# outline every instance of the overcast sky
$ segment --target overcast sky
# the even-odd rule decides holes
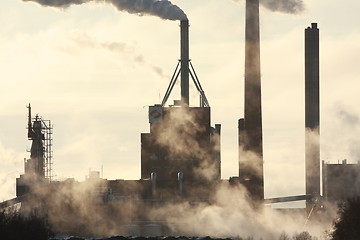
[[[54,124],[54,174],[56,179],[62,180],[71,177],[83,181],[90,168],[96,170],[104,169],[104,179],[140,179],[140,133],[149,131],[146,107],[161,101],[179,58],[179,22],[161,19],[153,16],[140,16],[119,11],[112,6],[101,2],[72,6],[66,9],[57,9],[19,0],[1,0],[0,7],[0,181],[0,201],[15,197],[15,178],[24,172],[23,162],[31,143],[26,139],[27,104],[31,102],[33,111]],[[304,12],[295,15],[269,11],[264,8],[260,8],[263,121],[265,184],[265,197],[271,197],[305,194],[304,171],[304,29],[313,22],[317,22],[320,29],[321,127],[321,159],[335,163],[346,158],[350,162],[357,162],[360,158],[360,107],[359,103],[360,57],[360,2],[355,0],[342,1],[338,0],[306,0]],[[222,178],[238,175],[237,142],[237,121],[243,114],[244,38],[244,2],[229,0],[175,0],[171,1],[185,11],[190,21],[190,57],[210,103],[212,114],[212,124],[222,123]],[[198,103],[198,96],[192,87],[190,101],[193,106]],[[169,100],[178,99],[180,88],[176,86]]]

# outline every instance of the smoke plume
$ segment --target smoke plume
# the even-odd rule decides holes
[[[302,12],[304,9],[304,5],[302,0],[260,0],[260,4],[261,4],[268,9],[272,11],[279,12],[295,14]]]
[[[162,204],[147,204],[140,200],[142,195],[144,185],[139,181],[120,180],[110,181],[89,178],[84,182],[77,182],[71,179],[61,182],[54,182],[46,188],[40,186],[27,198],[28,202],[22,209],[24,214],[42,206],[46,208],[49,222],[55,232],[70,235],[100,237],[119,235],[126,236],[142,236],[136,221],[142,219],[152,222],[165,224],[168,228],[167,234],[178,236],[201,236],[224,237],[233,237],[250,236],[245,239],[278,239],[285,232],[291,234],[301,231],[309,231],[312,235],[321,236],[324,230],[328,228],[330,223],[323,222],[304,228],[305,217],[301,212],[292,212],[277,211],[267,207],[256,210],[252,208],[252,204],[247,201],[246,190],[240,185],[232,186],[225,182],[219,183],[210,196],[209,201],[196,202],[189,199],[185,201],[160,201]],[[116,190],[112,193],[111,189]]]
[[[336,104],[336,109],[337,113],[336,114],[342,122],[343,124],[352,128],[355,127],[357,127],[360,121],[358,116],[351,110],[339,103]]]
[[[297,14],[301,12],[305,9],[304,4],[302,0],[260,0],[260,4],[266,8],[272,11],[276,12],[280,12],[292,14]],[[241,0],[235,0],[234,1],[238,2]]]
[[[100,41],[85,33],[76,32],[71,34],[69,38],[75,43],[84,48],[88,47],[92,49],[101,48],[109,51],[113,53],[118,54],[127,60],[130,59],[141,67],[147,68],[162,78],[170,78],[164,72],[162,68],[151,63],[147,61],[144,56],[136,52],[135,47],[131,44],[126,43],[122,42],[104,42]]]
[[[157,16],[163,19],[172,20],[182,20],[187,19],[186,14],[177,6],[173,4],[167,0],[22,0],[25,1],[31,1],[36,2],[43,6],[55,7],[58,8],[66,8],[72,5],[80,5],[84,3],[91,2],[107,3],[111,4],[116,7],[120,11],[125,11],[132,14],[144,15],[148,15]]]
[[[150,218],[154,221],[165,220],[169,225],[172,231],[178,235],[193,236],[210,236],[219,238],[252,239],[278,239],[284,232],[292,234],[301,231],[308,231],[313,235],[321,236],[324,229],[329,226],[328,223],[323,223],[309,227],[304,227],[305,218],[301,212],[291,211],[288,212],[275,210],[268,207],[255,210],[252,207],[252,203],[246,201],[246,190],[241,185],[237,186],[231,186],[227,184],[220,184],[214,192],[210,201],[212,204],[183,202],[166,204],[158,208],[153,208],[149,213]],[[296,240],[301,238],[292,238]]]

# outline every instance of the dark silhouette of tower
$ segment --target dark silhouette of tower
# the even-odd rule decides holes
[[[25,165],[25,173],[29,173],[34,175],[38,177],[45,177],[45,172],[44,153],[44,149],[43,140],[45,140],[44,133],[43,135],[42,128],[42,123],[40,118],[36,115],[34,120],[32,124],[31,117],[31,107],[29,103],[28,109],[29,113],[28,114],[28,139],[32,141],[30,153],[30,158]]]
[[[239,143],[241,146],[240,150],[239,169],[239,175],[240,179],[250,193],[250,197],[255,201],[262,201],[264,197],[263,164],[262,135],[261,91],[260,55],[260,41],[259,18],[259,0],[247,0],[246,2],[245,57],[245,114],[244,119],[239,119]]]
[[[305,127],[305,131],[306,171],[306,194],[310,194],[313,195],[313,199],[307,201],[307,208],[311,208],[312,200],[320,195],[320,155],[319,132],[320,128],[319,123],[320,118],[319,113],[319,30],[317,27],[317,23],[312,23],[311,26],[305,29]]]
[[[180,61],[181,65],[181,101],[183,106],[189,106],[189,61],[190,63],[189,56],[189,21],[187,20],[182,20],[180,21],[181,33],[180,39],[181,49],[181,57]]]

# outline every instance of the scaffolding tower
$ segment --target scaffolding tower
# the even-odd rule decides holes
[[[28,113],[28,139],[32,141],[31,150],[28,152],[31,152],[30,158],[25,163],[25,175],[27,172],[48,179],[50,183],[53,179],[52,169],[53,161],[53,152],[52,148],[53,144],[53,140],[52,136],[53,132],[53,127],[50,120],[45,120],[37,114],[32,118],[31,111],[31,107],[30,103],[27,107],[29,112]]]
[[[43,139],[44,147],[44,168],[45,178],[49,179],[50,183],[52,181],[53,177],[52,173],[52,169],[53,161],[52,163],[53,153],[52,147],[53,145],[53,140],[52,136],[53,132],[53,127],[50,120],[45,120],[41,119],[42,124],[42,128],[44,135],[44,141]]]

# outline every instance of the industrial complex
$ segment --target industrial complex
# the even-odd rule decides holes
[[[168,204],[187,203],[191,205],[212,204],[213,194],[219,187],[224,185],[234,189],[241,188],[246,192],[245,196],[252,205],[255,211],[266,204],[303,200],[307,202],[303,214],[309,219],[316,218],[317,213],[325,211],[327,203],[334,203],[360,194],[358,177],[360,168],[358,164],[347,164],[346,160],[338,164],[328,164],[320,159],[319,38],[319,30],[316,22],[305,29],[305,141],[306,192],[303,196],[281,196],[271,199],[264,199],[263,146],[261,92],[259,1],[246,0],[244,116],[238,119],[239,163],[239,175],[226,179],[221,179],[221,124],[211,125],[211,107],[189,57],[189,22],[186,18],[180,21],[180,59],[170,81],[169,86],[161,103],[151,105],[148,112],[149,132],[141,133],[141,180],[109,180],[101,178],[99,172],[91,171],[87,180],[79,183],[73,179],[62,181],[54,180],[52,174],[52,157],[53,153],[52,140],[53,131],[51,122],[36,115],[32,115],[30,103],[28,107],[28,139],[32,142],[29,160],[25,160],[25,172],[16,179],[16,198],[0,203],[1,209],[21,202],[21,211],[28,212],[35,210],[46,213],[50,222],[55,224],[59,232],[77,233],[87,219],[79,220],[76,224],[68,224],[75,216],[78,220],[83,216],[81,210],[82,206],[90,206],[94,212],[105,214],[122,228],[122,234],[131,235],[147,235],[178,234],[167,220],[148,215],[155,209]],[[189,86],[192,82],[199,93],[199,106],[189,105]],[[178,79],[181,87],[181,98],[169,103],[169,98]],[[83,199],[81,206],[72,201],[74,193]],[[59,208],[63,217],[57,219]],[[92,230],[98,226],[91,226]]]

